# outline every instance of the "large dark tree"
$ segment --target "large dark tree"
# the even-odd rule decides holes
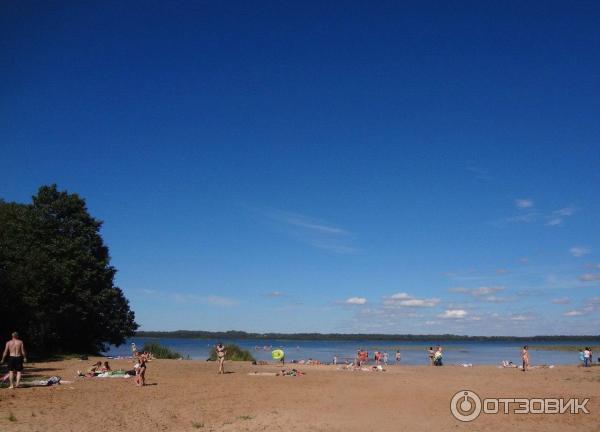
[[[120,288],[114,286],[115,268],[110,265],[109,253],[99,233],[101,222],[93,218],[88,212],[84,200],[76,194],[58,191],[56,185],[41,187],[31,204],[8,203],[0,200],[0,335],[8,336],[11,330],[18,329],[30,344],[30,350],[42,353],[65,352],[90,352],[103,350],[107,344],[121,344],[138,329],[134,316]]]

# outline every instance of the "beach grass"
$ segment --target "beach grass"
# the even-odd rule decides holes
[[[247,350],[245,350],[234,344],[225,345],[226,355],[224,359],[234,361],[255,361],[255,360],[251,353]],[[211,350],[209,357],[209,360],[216,361],[217,359],[216,349],[213,347]]]
[[[147,352],[151,353],[154,358],[159,359],[181,359],[183,356],[179,353],[172,350],[166,347],[156,343],[146,343],[143,347],[141,351],[143,352]]]

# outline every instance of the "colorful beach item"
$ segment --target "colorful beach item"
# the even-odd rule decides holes
[[[275,349],[277,350],[273,350],[271,354],[273,359],[278,361],[284,358],[284,351],[280,349]]]

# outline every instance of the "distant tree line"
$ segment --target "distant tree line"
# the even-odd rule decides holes
[[[230,340],[241,339],[264,340],[331,340],[335,341],[358,340],[399,341],[503,341],[522,341],[526,342],[547,341],[587,341],[600,340],[600,335],[592,336],[579,336],[557,335],[524,337],[502,336],[473,336],[446,334],[432,335],[396,334],[367,334],[359,333],[355,334],[339,333],[252,333],[241,331],[229,331],[219,332],[178,330],[176,331],[138,331],[135,336],[154,338],[179,338],[212,339]]]
[[[30,351],[41,355],[64,352],[100,352],[109,344],[121,345],[138,328],[133,313],[121,289],[114,285],[115,268],[110,265],[109,251],[99,232],[102,223],[89,214],[84,200],[77,195],[57,190],[56,185],[42,186],[29,204],[0,201],[0,337],[8,340],[12,331],[17,330],[24,339]]]

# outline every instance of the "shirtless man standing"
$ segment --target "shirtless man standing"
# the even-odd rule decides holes
[[[3,364],[8,354],[8,362],[10,389],[15,388],[14,383],[14,372],[16,372],[16,387],[19,387],[24,362],[26,362],[26,353],[23,342],[18,337],[18,332],[12,332],[12,339],[7,342],[3,354],[1,362]]]

